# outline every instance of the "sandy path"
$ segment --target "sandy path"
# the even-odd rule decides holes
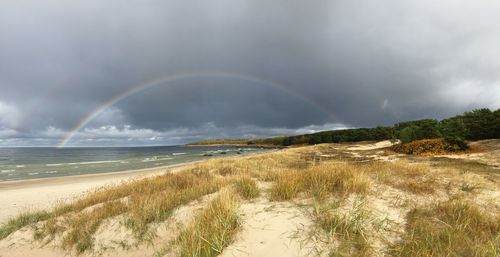
[[[235,242],[223,251],[220,257],[267,257],[286,256],[290,257],[307,256],[316,256],[315,252],[307,238],[307,228],[311,226],[312,222],[306,215],[303,210],[299,209],[291,203],[273,203],[269,202],[263,198],[259,198],[257,202],[241,204],[240,211],[242,216],[243,224],[242,231],[238,233]]]
[[[77,197],[90,190],[104,186],[109,185],[117,184],[126,180],[134,179],[149,176],[162,174],[168,171],[172,171],[193,163],[183,163],[174,165],[147,169],[119,172],[85,175],[51,178],[14,181],[0,182],[0,223],[26,209],[37,209],[50,207],[58,201],[71,199]]]
[[[384,140],[386,141],[382,141],[371,144],[365,144],[355,145],[351,147],[347,148],[347,150],[354,151],[372,150],[377,149],[389,147],[390,147],[397,143],[395,142],[391,142],[391,140]]]

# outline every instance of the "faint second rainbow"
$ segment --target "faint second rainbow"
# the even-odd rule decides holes
[[[254,76],[238,73],[216,72],[197,72],[195,73],[184,73],[171,75],[162,77],[139,84],[111,98],[91,112],[76,124],[63,138],[58,144],[57,147],[65,147],[77,133],[108,108],[125,98],[152,87],[173,82],[176,81],[188,79],[209,77],[212,78],[222,78],[243,80],[253,82],[276,89],[283,91],[291,95],[299,98],[316,107],[329,116],[334,121],[334,115],[326,109],[311,99],[292,90],[280,84]]]

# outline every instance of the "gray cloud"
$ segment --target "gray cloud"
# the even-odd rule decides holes
[[[217,71],[258,77],[282,85],[286,90],[236,78],[200,77],[164,84],[130,96],[114,105],[86,126],[72,143],[93,145],[108,142],[115,144],[151,144],[146,138],[156,138],[154,144],[180,143],[206,137],[223,137],[262,136],[299,133],[312,127],[325,129],[390,124],[400,120],[428,117],[440,118],[478,107],[500,108],[500,49],[499,16],[500,4],[496,1],[348,1],[295,1],[285,0],[266,2],[241,0],[189,1],[129,1],[126,5],[120,1],[5,0],[0,3],[0,145],[54,144],[91,112],[113,97],[136,85],[172,74]]]

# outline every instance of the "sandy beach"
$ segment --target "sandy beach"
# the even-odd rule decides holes
[[[212,251],[210,256],[263,257],[286,256],[330,256],[338,251],[348,256],[402,256],[387,253],[387,249],[397,249],[407,243],[425,243],[425,237],[411,241],[405,235],[416,233],[408,225],[408,213],[417,212],[432,216],[417,217],[428,227],[444,213],[454,213],[457,207],[479,222],[478,229],[455,232],[466,226],[458,221],[440,229],[449,229],[468,240],[476,240],[477,247],[490,251],[491,242],[497,238],[500,203],[497,165],[499,141],[474,142],[485,151],[479,153],[459,155],[464,159],[443,157],[409,156],[396,153],[387,148],[392,142],[365,142],[353,144],[324,144],[236,157],[217,158],[197,162],[195,168],[178,173],[194,162],[142,170],[134,170],[103,174],[5,182],[0,182],[0,222],[15,215],[22,209],[46,208],[61,200],[69,200],[80,196],[83,201],[56,216],[33,222],[18,218],[3,228],[4,237],[0,241],[0,257],[115,256],[135,257],[140,256],[193,256],[182,253],[204,249]],[[133,182],[118,190],[106,189],[103,194],[83,195],[89,190],[130,180],[160,175],[167,172],[176,172],[170,176],[158,176],[150,180]],[[492,233],[482,231],[480,226],[493,227]],[[453,241],[453,247],[461,247],[462,241]],[[221,241],[220,248],[211,250],[214,244]],[[479,238],[480,233],[487,233],[484,239]]]
[[[152,176],[174,171],[182,167],[196,163],[196,162],[185,163],[172,165],[145,169],[116,172],[70,176],[39,179],[22,180],[14,181],[0,181],[0,211],[0,223],[24,210],[29,210],[46,208],[51,206],[59,201],[70,200],[80,196],[89,191],[104,186],[115,185],[128,180]]]

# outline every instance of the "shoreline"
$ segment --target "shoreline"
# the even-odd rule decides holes
[[[173,172],[184,167],[195,164],[200,161],[189,162],[159,167],[136,170],[129,170],[123,171],[58,177],[0,182],[0,203],[2,207],[0,210],[0,223],[4,222],[25,210],[33,210],[49,208],[58,202],[65,201],[77,198],[88,192],[101,187],[117,185],[126,181],[164,174],[168,172]]]
[[[12,180],[4,181],[0,181],[0,192],[4,189],[8,189],[17,188],[25,186],[32,184],[44,184],[42,185],[58,184],[67,180],[91,180],[99,178],[114,177],[128,177],[136,175],[140,176],[141,174],[146,175],[147,172],[151,172],[158,173],[158,170],[164,169],[168,170],[169,169],[178,168],[189,165],[194,164],[205,161],[206,160],[201,160],[197,161],[193,161],[180,163],[148,168],[117,171],[83,174],[76,175],[56,176],[52,177]]]
[[[33,210],[49,208],[58,202],[70,200],[79,197],[88,192],[101,187],[117,185],[126,181],[164,174],[168,172],[175,172],[185,167],[210,160],[223,159],[238,158],[261,154],[266,154],[273,151],[250,153],[235,156],[223,156],[206,159],[143,169],[129,170],[110,172],[56,177],[28,179],[7,181],[0,181],[0,215],[0,224],[4,222],[25,210]]]

